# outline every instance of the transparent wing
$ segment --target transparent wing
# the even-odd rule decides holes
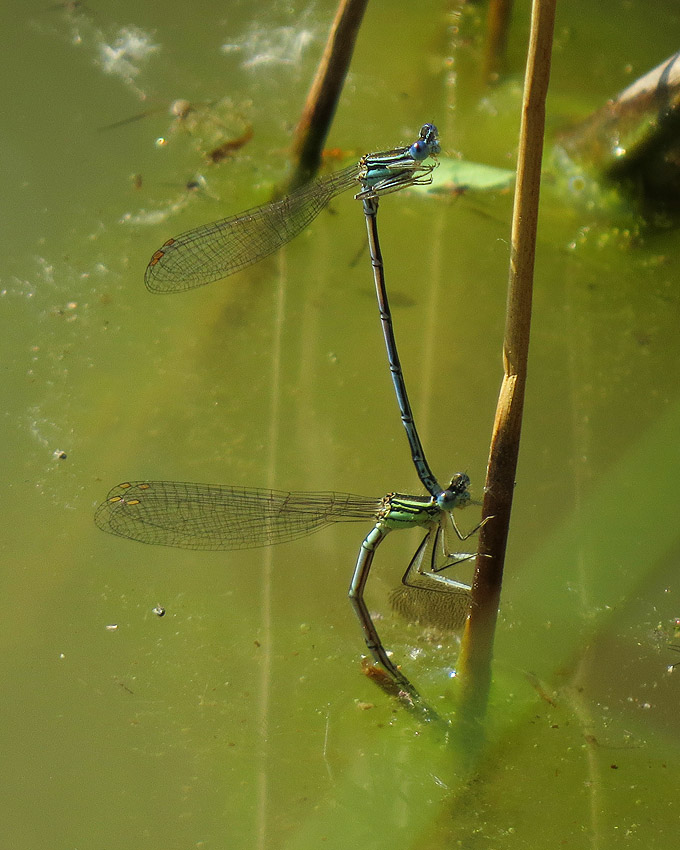
[[[381,500],[333,492],[306,493],[265,490],[227,486],[161,481],[124,482],[113,488],[95,513],[95,523],[104,531],[143,543],[198,550],[231,550],[262,547],[292,540],[308,535],[332,523],[374,520]]]
[[[359,165],[353,165],[307,185],[280,200],[251,209],[239,214],[197,227],[167,241],[152,257],[145,274],[145,283],[149,290],[161,293],[179,292],[225,278],[254,264],[276,251],[306,228],[334,196],[352,187],[358,187]]]

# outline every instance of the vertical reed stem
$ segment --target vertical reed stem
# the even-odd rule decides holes
[[[531,29],[525,79],[511,238],[511,251],[503,357],[504,371],[492,436],[482,515],[490,518],[481,529],[469,618],[466,625],[459,663],[461,682],[460,716],[467,735],[472,731],[474,738],[481,738],[491,680],[491,661],[518,456],[528,359],[535,250],[545,117],[545,101],[548,87],[556,0],[533,0]]]

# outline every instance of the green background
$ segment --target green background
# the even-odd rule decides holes
[[[0,847],[15,850],[234,848],[540,847],[665,848],[677,844],[680,677],[666,670],[679,657],[667,648],[680,613],[677,472],[680,465],[678,238],[675,229],[641,230],[631,215],[612,215],[584,196],[583,183],[549,170],[543,188],[528,396],[496,654],[487,748],[476,780],[462,784],[457,750],[393,704],[360,671],[363,642],[345,594],[364,528],[348,524],[272,550],[215,554],[156,549],[105,536],[92,523],[94,507],[119,480],[151,478],[360,493],[418,492],[386,367],[359,207],[346,195],[283,252],[238,278],[184,295],[151,296],[141,282],[150,255],[170,235],[262,202],[287,172],[287,147],[334,13],[333,2],[279,2],[117,3],[108,7],[29,7],[13,0],[4,6],[1,275],[4,470],[2,477],[2,821]],[[400,350],[427,456],[440,479],[464,469],[480,498],[501,368],[511,192],[438,196],[401,193],[382,201],[380,227]],[[481,82],[484,6],[374,1],[369,7],[328,145],[351,157],[413,140],[424,120],[438,123],[444,155],[514,168],[528,21],[527,3],[516,4],[505,79],[491,90]],[[630,2],[559,4],[547,133],[584,117],[674,51],[680,15],[672,3]],[[455,639],[441,639],[392,617],[387,600],[419,538],[392,534],[379,553],[368,595],[386,643],[418,687],[445,713],[455,697]],[[206,150],[253,127],[253,140],[220,166],[206,164]],[[195,105],[184,121],[167,113],[179,96]],[[458,522],[470,528],[477,519],[472,507]]]

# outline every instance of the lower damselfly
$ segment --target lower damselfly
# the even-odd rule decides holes
[[[405,586],[437,591],[450,596],[452,608],[466,612],[470,586],[445,574],[450,567],[469,559],[471,555],[451,552],[450,543],[454,538],[463,541],[475,531],[465,534],[460,531],[452,511],[470,503],[469,480],[464,473],[454,477],[446,491],[452,496],[444,509],[431,497],[392,493],[378,499],[335,492],[295,492],[164,481],[125,482],[114,487],[96,511],[95,522],[100,529],[121,537],[147,544],[194,550],[219,551],[258,548],[295,540],[337,522],[372,522],[372,528],[362,542],[350,584],[349,597],[361,625],[366,644],[372,656],[398,686],[412,698],[419,698],[415,688],[392,660],[384,647],[364,599],[364,591],[377,547],[392,530],[421,527],[426,533],[401,579]]]

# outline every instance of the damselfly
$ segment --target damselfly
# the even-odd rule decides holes
[[[401,579],[404,585],[439,591],[450,595],[452,607],[465,612],[469,585],[443,574],[448,569],[472,556],[449,551],[453,533],[461,541],[470,536],[459,531],[452,510],[470,503],[469,480],[465,474],[457,474],[446,491],[451,497],[443,508],[432,497],[392,493],[380,499],[335,492],[291,492],[228,486],[160,481],[127,482],[114,487],[96,511],[95,522],[104,531],[142,543],[194,550],[218,551],[257,548],[295,540],[338,522],[373,522],[373,527],[362,542],[350,585],[349,596],[362,628],[366,644],[373,657],[404,691],[417,698],[417,691],[390,658],[382,643],[364,600],[364,591],[377,547],[392,530],[420,527],[427,532]]]
[[[329,202],[340,193],[352,188],[359,190],[355,196],[359,199],[374,198],[397,191],[408,186],[429,183],[434,165],[422,163],[429,156],[436,155],[440,150],[435,125],[425,124],[421,129],[419,138],[410,146],[364,155],[358,163],[310,183],[281,199],[193,229],[169,240],[153,254],[145,272],[145,283],[151,291],[162,293],[180,292],[225,278],[258,262],[279,249],[306,228]]]

